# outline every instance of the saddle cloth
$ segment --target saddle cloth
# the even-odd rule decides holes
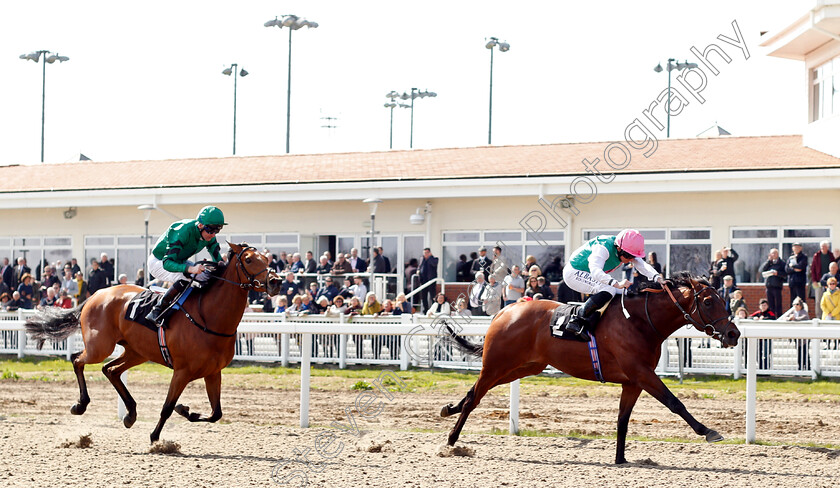
[[[551,335],[559,339],[574,340],[581,342],[586,342],[574,333],[565,330],[568,323],[578,312],[582,305],[565,304],[561,303],[554,311],[553,317],[550,323]],[[593,333],[601,316],[601,311],[593,313],[590,319],[589,324],[586,328],[588,332]]]
[[[136,295],[128,304],[125,315],[125,319],[133,321],[157,333],[158,329],[156,324],[146,319],[146,315],[161,301],[163,294],[150,289],[145,289],[144,291]],[[179,309],[191,293],[193,288],[188,286],[186,290],[165,314],[163,328],[165,326],[171,311]]]

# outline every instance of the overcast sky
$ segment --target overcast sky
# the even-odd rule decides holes
[[[17,57],[40,48],[71,57],[67,63],[46,66],[46,162],[62,162],[81,152],[96,161],[229,156],[232,149],[233,79],[220,73],[233,62],[251,73],[238,81],[237,155],[284,154],[288,29],[262,27],[265,21],[290,13],[318,22],[319,28],[293,31],[291,153],[388,150],[389,115],[384,94],[392,90],[429,89],[439,97],[415,100],[414,148],[479,146],[487,144],[489,61],[484,39],[493,35],[511,44],[509,53],[495,52],[493,134],[494,145],[544,144],[622,139],[624,129],[667,85],[667,72],[655,73],[652,68],[669,57],[695,61],[689,50],[716,42],[733,58],[729,66],[720,62],[720,75],[709,78],[702,105],[691,98],[681,115],[671,118],[671,138],[691,138],[717,122],[734,135],[800,134],[806,121],[806,73],[801,62],[768,57],[758,45],[760,31],[773,30],[802,16],[814,1],[637,1],[563,2],[437,1],[411,2],[285,1],[151,1],[139,2],[10,1],[0,3],[0,59],[4,60],[0,93],[0,164],[34,163],[40,160],[41,65]],[[394,149],[409,148],[409,109],[394,110]],[[715,40],[719,34],[735,37],[731,21],[736,20],[751,52],[748,61],[736,47]],[[337,129],[325,129],[323,117],[336,117]]]

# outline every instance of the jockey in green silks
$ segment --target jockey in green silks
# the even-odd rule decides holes
[[[161,315],[187,287],[190,279],[186,274],[190,274],[198,278],[210,279],[203,264],[194,264],[188,259],[206,248],[216,262],[221,262],[220,247],[215,237],[226,223],[222,211],[214,206],[205,206],[195,219],[187,219],[174,222],[158,240],[148,259],[148,269],[150,274],[156,278],[173,283],[162,299],[145,318],[158,324]]]

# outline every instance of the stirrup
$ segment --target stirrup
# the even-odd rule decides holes
[[[145,316],[145,319],[156,324],[159,328],[161,326],[163,311],[155,307]]]
[[[591,340],[589,335],[585,328],[585,319],[579,316],[576,316],[571,319],[566,326],[566,330],[573,333],[583,340],[587,341]]]

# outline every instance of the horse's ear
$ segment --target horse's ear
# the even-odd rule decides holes
[[[234,253],[238,253],[242,250],[242,246],[226,241],[232,252],[233,251]]]

